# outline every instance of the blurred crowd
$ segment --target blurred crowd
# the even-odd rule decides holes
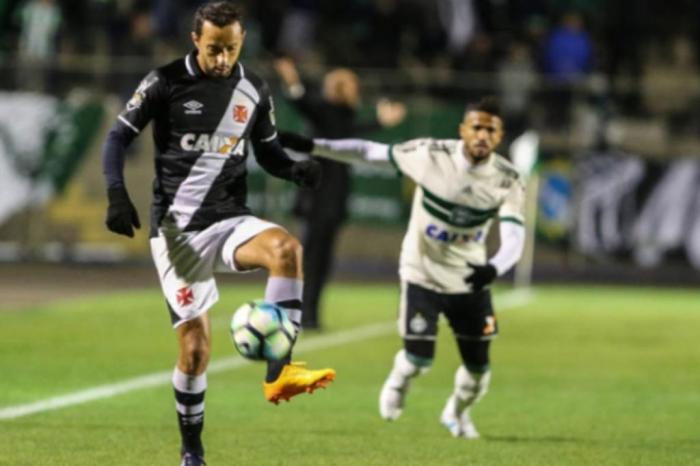
[[[245,11],[251,52],[286,53],[299,60],[317,59],[329,65],[393,68],[412,64],[441,65],[477,72],[492,72],[504,57],[527,54],[541,70],[560,80],[596,68],[614,75],[620,72],[638,75],[645,50],[652,44],[669,44],[681,35],[690,40],[697,55],[700,33],[695,26],[700,18],[700,4],[691,0],[681,1],[672,9],[662,2],[647,0],[361,0],[344,1],[301,0],[239,0]],[[49,59],[54,53],[105,53],[115,55],[152,55],[159,44],[177,46],[187,42],[192,12],[204,0],[0,0],[0,37],[4,54],[11,54],[15,51],[34,59]]]
[[[700,1],[676,0],[672,9],[665,2],[642,0],[238,0],[245,12],[246,40],[245,57],[266,60],[285,54],[301,64],[394,70],[424,70],[437,77],[440,71],[469,73],[473,93],[498,86],[507,115],[517,123],[529,101],[535,85],[548,91],[549,126],[568,123],[557,116],[571,104],[571,89],[582,82],[589,86],[593,75],[626,114],[641,115],[649,111],[668,110],[680,125],[693,120],[687,111],[675,111],[695,104],[692,91],[687,94],[675,92],[679,86],[694,90],[700,53]],[[0,63],[10,67],[16,62],[48,65],[61,56],[141,57],[159,64],[188,50],[192,13],[204,0],[0,0]],[[472,98],[461,91],[444,87],[437,91],[455,98]],[[655,81],[655,92],[644,94],[645,79],[651,76]],[[479,79],[487,83],[479,88]]]

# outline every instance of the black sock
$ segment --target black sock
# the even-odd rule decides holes
[[[204,400],[206,385],[206,375],[194,376],[189,376],[176,369],[173,377],[173,381],[178,421],[182,443],[182,450],[202,456],[204,455],[204,449],[201,439],[201,435],[204,424]]]
[[[270,383],[276,380],[279,376],[284,366],[291,362],[291,351],[290,354],[286,357],[277,361],[268,361],[267,364],[266,382]]]

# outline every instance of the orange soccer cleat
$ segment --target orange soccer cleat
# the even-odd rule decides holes
[[[281,399],[288,401],[292,397],[305,392],[311,393],[318,388],[325,388],[329,383],[335,379],[336,372],[332,369],[309,370],[304,367],[306,363],[300,362],[295,362],[284,366],[279,376],[274,382],[268,383],[263,383],[263,388],[265,399],[277,405]]]

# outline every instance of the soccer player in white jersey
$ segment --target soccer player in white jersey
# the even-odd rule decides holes
[[[379,401],[380,415],[387,420],[395,420],[401,415],[411,380],[429,370],[434,357],[439,313],[444,314],[452,329],[463,362],[456,371],[453,390],[440,416],[440,421],[455,437],[471,439],[480,437],[470,417],[470,408],[486,394],[491,378],[489,355],[490,342],[499,333],[488,284],[514,266],[522,254],[525,236],[523,224],[524,185],[513,165],[494,151],[503,138],[503,125],[495,100],[488,98],[468,107],[459,129],[460,140],[416,139],[392,146],[359,139],[311,140],[289,133],[280,136],[283,146],[317,156],[348,162],[365,162],[394,165],[399,172],[411,178],[416,184],[408,230],[403,241],[400,258],[401,297],[398,324],[404,346],[394,357],[394,364],[382,388]],[[488,258],[485,241],[494,218],[499,218],[501,246],[493,257]]]

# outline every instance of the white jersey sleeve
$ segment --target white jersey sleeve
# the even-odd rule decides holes
[[[367,140],[359,139],[323,139],[317,138],[313,140],[314,142],[314,147],[312,155],[350,164],[359,162],[380,163],[389,163],[389,146],[385,144]]]
[[[500,227],[500,237],[501,245],[498,251],[489,261],[496,269],[499,276],[503,275],[515,265],[520,259],[523,252],[525,241],[525,228],[521,225],[509,222],[501,222]]]
[[[514,180],[499,209],[499,218],[501,222],[512,222],[520,225],[524,225],[525,195],[525,187],[521,179],[519,178]]]
[[[430,149],[433,140],[429,138],[420,138],[411,140],[398,144],[392,146],[389,152],[390,159],[397,170],[414,180],[416,183],[421,184],[426,172],[426,168],[432,164],[432,155]]]

